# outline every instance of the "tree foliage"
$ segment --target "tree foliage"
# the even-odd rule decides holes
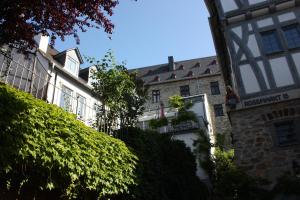
[[[197,123],[198,121],[196,114],[194,112],[187,110],[190,109],[193,105],[193,103],[188,101],[189,102],[185,102],[182,96],[176,95],[169,97],[169,105],[173,108],[177,109],[178,111],[176,118],[173,118],[171,122],[173,126],[176,125],[178,125],[183,122],[189,121],[193,121]]]
[[[162,118],[155,119],[151,119],[149,122],[149,127],[153,128],[151,129],[156,129],[161,127],[169,125],[168,124],[168,119],[166,117],[162,117]]]
[[[60,37],[63,41],[66,36],[74,36],[77,42],[79,42],[78,31],[86,31],[88,28],[93,27],[98,28],[103,27],[105,32],[111,34],[114,26],[108,17],[113,15],[113,10],[118,3],[118,0],[87,0],[83,1],[77,0],[42,0],[38,1],[14,0],[1,0],[0,5],[0,45],[9,44],[22,50],[32,49],[35,45],[33,38],[36,35],[40,33],[51,36],[51,43],[54,44],[55,38]]]
[[[146,100],[147,91],[147,87],[144,87],[143,81],[136,76],[138,75],[134,72],[129,72],[126,68],[124,63],[120,64],[117,64],[113,55],[111,51],[109,51],[100,62],[92,58],[88,58],[89,62],[95,66],[96,68],[92,76],[93,80],[93,87],[94,95],[101,100],[102,103],[101,108],[98,112],[98,121],[97,127],[101,127],[103,123],[110,128],[114,127],[119,119],[120,121],[121,127],[125,127],[132,126],[137,122],[137,118],[143,111],[143,106]]]
[[[234,150],[222,150],[217,147],[214,154],[215,172],[213,182],[213,187],[214,187],[213,191],[214,199],[219,200],[243,199],[244,200],[261,200],[266,198],[267,192],[263,187],[267,185],[267,181],[260,178],[253,177],[248,175],[240,168],[235,165],[233,161],[234,157]]]
[[[129,186],[135,184],[135,177],[134,172],[137,159],[135,155],[121,141],[106,135],[86,126],[76,119],[75,115],[67,113],[60,108],[54,105],[50,105],[40,100],[36,100],[30,95],[16,90],[8,86],[0,85],[0,188],[1,198],[8,199],[7,195],[15,195],[10,199],[90,199],[103,198],[109,195],[116,194],[127,193]]]
[[[234,199],[249,200],[261,200],[266,199],[267,191],[262,188],[267,185],[267,181],[259,178],[249,176],[240,168],[234,163],[234,150],[228,148],[224,145],[225,139],[218,137],[216,144],[211,144],[210,140],[205,133],[200,130],[198,140],[195,141],[196,148],[195,151],[201,155],[199,158],[199,162],[201,166],[206,172],[209,176],[212,183],[212,194],[211,199],[216,200],[230,200]],[[214,148],[214,155],[211,154],[211,149]]]
[[[193,103],[191,102],[185,102],[183,97],[178,95],[174,95],[170,97],[169,98],[169,103],[170,107],[178,109],[178,111],[183,111],[187,110],[193,106]]]
[[[138,180],[138,184],[132,187],[130,195],[119,196],[117,199],[128,200],[128,199],[149,200],[203,200],[207,199],[208,193],[206,186],[201,182],[196,175],[196,166],[195,159],[189,148],[181,141],[173,140],[167,135],[162,135],[156,132],[148,131],[144,131],[135,128],[131,128],[125,131],[120,131],[119,138],[124,141],[127,145],[131,147],[139,158],[136,172]]]

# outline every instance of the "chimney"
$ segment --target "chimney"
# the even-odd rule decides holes
[[[171,71],[175,71],[176,68],[175,65],[173,56],[169,56],[168,58],[169,70]]]
[[[39,49],[45,53],[47,53],[47,51],[49,40],[49,36],[43,35],[41,33],[37,35],[34,38],[35,41],[37,42],[38,48]]]

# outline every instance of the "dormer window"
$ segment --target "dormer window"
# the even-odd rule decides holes
[[[211,72],[212,71],[208,68],[202,73],[205,74],[210,74]]]
[[[194,75],[193,71],[189,71],[187,75],[185,76],[188,77],[192,77]]]
[[[183,64],[182,66],[181,64],[178,69],[179,70],[183,70],[184,68]]]
[[[167,79],[176,79],[176,74],[172,73],[170,77]]]
[[[195,68],[200,67],[200,63],[198,62],[191,68]]]
[[[160,78],[161,77],[158,76],[154,77],[154,78],[152,82],[159,82],[160,80]]]
[[[76,75],[77,75],[77,72],[79,63],[74,59],[70,57],[68,57],[68,59],[66,63],[66,66],[65,66],[68,71]]]
[[[211,61],[208,65],[209,66],[218,64],[217,63],[217,59],[216,61],[215,59]]]

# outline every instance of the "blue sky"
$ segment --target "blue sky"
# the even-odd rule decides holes
[[[130,0],[120,0],[120,3],[115,10],[115,15],[111,18],[115,26],[114,32],[110,40],[107,34],[101,29],[89,29],[87,32],[79,34],[81,40],[80,45],[76,45],[75,40],[70,36],[63,42],[57,39],[55,47],[59,50],[63,50],[77,46],[83,55],[91,56],[100,59],[111,48],[114,52],[118,62],[126,61],[128,68],[134,68],[166,63],[169,56],[174,56],[175,61],[184,60],[207,56],[216,55],[208,22],[208,14],[203,0],[140,0],[136,1]],[[87,63],[82,66],[87,66]]]

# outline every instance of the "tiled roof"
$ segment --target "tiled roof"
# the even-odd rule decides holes
[[[175,66],[175,70],[172,70],[168,63],[157,65],[146,67],[139,68],[131,70],[130,71],[136,70],[138,72],[138,76],[144,80],[146,84],[151,83],[168,81],[173,80],[177,80],[189,78],[196,77],[203,75],[206,75],[220,73],[220,69],[217,63],[217,59],[215,55],[210,57],[200,58],[182,61],[174,62]]]

